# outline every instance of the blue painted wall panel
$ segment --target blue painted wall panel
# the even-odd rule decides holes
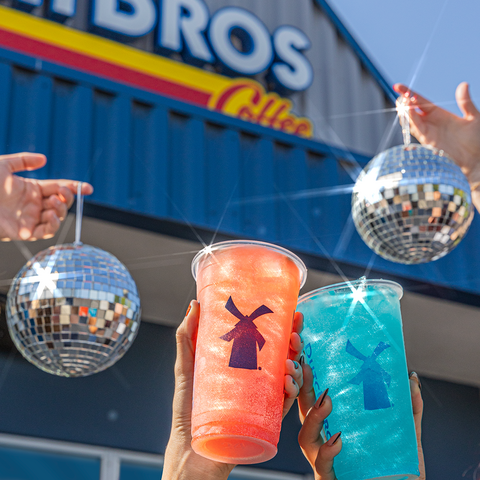
[[[51,128],[51,138],[52,138],[47,166],[51,178],[72,178],[87,180],[89,161],[91,157],[92,141],[91,129],[85,127],[92,124],[93,106],[93,89],[71,82],[63,81],[55,77],[53,87],[53,98]]]
[[[259,136],[242,133],[240,137],[241,142],[240,147],[241,164],[240,185],[240,197],[247,201],[241,203],[242,230],[246,235],[272,241],[277,241],[275,224],[278,202],[273,202],[267,199],[275,194],[274,181],[273,148],[273,142],[269,139]],[[266,197],[266,200],[250,204],[249,200]],[[231,183],[234,184],[235,178]]]
[[[199,118],[184,115],[170,111],[168,133],[170,181],[168,193],[170,216],[183,222],[201,224],[205,224],[205,144],[204,123]]]
[[[241,220],[240,216],[241,206],[239,202],[241,193],[239,180],[241,176],[240,145],[240,136],[237,130],[228,129],[221,125],[209,123],[205,123],[205,149],[206,163],[205,167],[206,201],[206,211],[207,223],[222,231],[237,232],[241,229]]]
[[[308,178],[309,182],[308,187],[312,194],[309,199],[309,231],[314,251],[323,252],[325,255],[325,250],[331,253],[338,241],[343,222],[343,216],[339,204],[339,195],[325,195],[327,189],[337,186],[340,178],[338,178],[339,166],[337,161],[333,156],[321,157],[310,154],[308,157]]]
[[[10,120],[11,96],[10,98],[12,87],[12,70],[9,64],[0,63],[0,106],[1,104],[0,113],[0,152],[7,152],[7,147],[9,130]]]
[[[49,154],[49,144],[51,130],[52,96],[53,83],[51,77],[17,67],[13,67],[12,83],[11,87],[10,124],[7,146],[8,153],[26,150]],[[35,175],[38,178],[48,178],[50,166]]]
[[[276,201],[278,206],[277,227],[277,238],[282,239],[283,244],[298,248],[309,249],[311,238],[306,228],[309,224],[309,217],[308,199],[305,193],[308,187],[308,180],[307,171],[305,167],[307,155],[305,150],[288,146],[277,142],[274,146],[275,178],[275,197],[270,201]]]
[[[197,107],[45,62],[38,71],[32,58],[0,49],[0,99],[5,107],[0,110],[0,152],[34,151],[45,153],[49,159],[47,167],[31,174],[39,178],[56,177],[75,178],[92,182],[96,190],[91,200],[104,205],[152,216],[175,220],[240,237],[247,236],[278,243],[311,254],[399,275],[480,294],[480,277],[474,268],[480,263],[480,253],[475,244],[480,229],[477,218],[466,240],[450,255],[432,264],[414,267],[394,264],[373,255],[356,233],[350,215],[350,194],[348,190],[358,169],[368,161],[366,157],[316,142],[292,136]],[[324,191],[344,185],[346,193],[326,195]]]

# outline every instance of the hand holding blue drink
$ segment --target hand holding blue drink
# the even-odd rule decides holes
[[[357,480],[378,479],[405,480],[417,478],[419,474],[416,437],[410,397],[399,301],[402,295],[402,288],[393,282],[362,279],[358,281],[324,287],[301,296],[297,310],[304,314],[304,328],[305,356],[312,372],[312,381],[317,399],[327,387],[335,408],[324,425],[324,441],[328,443],[341,430],[344,447],[335,462],[335,470],[339,480]]]

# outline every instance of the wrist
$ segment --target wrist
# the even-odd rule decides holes
[[[475,168],[470,171],[467,176],[467,179],[470,185],[470,187],[472,191],[480,191],[480,168]]]
[[[171,439],[168,444],[165,452],[163,469],[162,480],[190,480],[194,479],[211,480],[227,480],[235,465],[233,465],[216,462],[211,461],[198,455],[190,448],[185,449],[182,445],[179,445]]]

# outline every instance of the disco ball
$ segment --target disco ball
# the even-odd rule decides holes
[[[122,357],[131,345],[137,333],[140,321],[140,302],[136,286],[126,267],[114,256],[98,248],[80,244],[63,244],[39,252],[18,272],[9,290],[6,309],[9,332],[15,344],[24,357],[39,368],[49,373],[61,376],[72,377],[86,376],[106,369]]]
[[[373,158],[359,176],[354,187],[352,198],[352,216],[358,232],[367,245],[376,253],[384,258],[398,263],[413,264],[423,263],[439,259],[456,247],[465,235],[471,223],[474,211],[472,206],[470,189],[467,179],[458,166],[442,151],[431,147],[414,144],[397,146],[382,152]]]

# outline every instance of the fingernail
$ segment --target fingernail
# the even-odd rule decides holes
[[[22,240],[26,240],[30,238],[31,237],[31,233],[28,229],[24,228],[21,228],[19,232],[19,235]]]
[[[338,432],[338,433],[330,438],[327,442],[328,445],[331,446],[332,446],[337,442],[341,435],[341,432]]]
[[[409,375],[409,379],[413,379],[418,385],[421,391],[422,389],[422,385],[418,375],[416,372],[412,371]]]
[[[188,307],[187,311],[186,312],[185,317],[188,316],[189,313],[191,309],[191,303]]]
[[[329,388],[327,388],[320,397],[319,397],[314,406],[318,409],[319,408],[323,405],[325,398],[329,390]]]
[[[412,103],[416,102],[417,98],[414,96],[412,96],[410,100],[411,100]]]
[[[298,333],[301,343],[303,344],[304,343],[303,340],[302,336],[299,334]]]
[[[299,360],[300,365],[303,365],[305,360],[304,359],[304,355],[302,354]]]
[[[299,368],[299,363],[295,361],[293,361],[294,365],[294,368],[297,369]]]

